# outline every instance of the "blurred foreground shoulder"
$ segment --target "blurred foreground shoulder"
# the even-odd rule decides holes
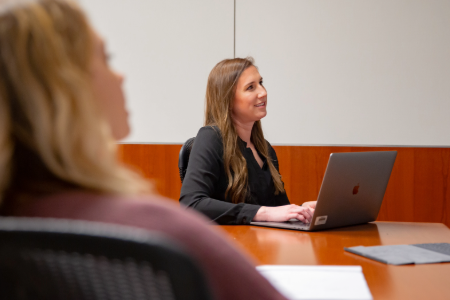
[[[210,221],[195,211],[189,211],[181,210],[175,201],[158,196],[120,196],[102,195],[83,192],[71,192],[51,196],[31,201],[25,206],[22,205],[16,209],[15,215],[34,217],[46,217],[75,219],[119,224],[137,227],[158,232],[166,235],[182,245],[188,253],[197,260],[204,271],[216,299],[224,300],[229,299],[285,299],[270,284],[264,277],[257,272],[249,257],[237,250],[219,227],[209,225]]]

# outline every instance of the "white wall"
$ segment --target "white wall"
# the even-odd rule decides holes
[[[234,0],[78,0],[86,10],[94,26],[106,40],[113,58],[112,65],[126,76],[125,86],[132,129],[131,136],[123,142],[138,143],[181,143],[196,134],[203,123],[203,111],[207,76],[216,63],[225,58],[233,57],[234,24]]]
[[[308,0],[304,1],[288,0],[267,1],[253,0],[237,0],[236,33],[236,56],[252,55],[260,69],[268,90],[268,115],[263,122],[266,135],[269,141],[276,144],[422,145],[450,145],[450,0]]]
[[[266,137],[272,144],[339,145],[395,145],[450,146],[450,0],[236,0],[236,15],[234,15],[234,0],[164,0],[82,0],[96,27],[106,38],[114,56],[113,65],[127,75],[126,88],[132,120],[133,134],[124,142],[139,143],[181,143],[195,134],[203,121],[204,96],[208,73],[217,62],[233,56],[234,20],[236,16],[236,56],[253,56],[265,81],[269,96],[268,115],[263,122]]]

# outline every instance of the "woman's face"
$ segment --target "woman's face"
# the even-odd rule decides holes
[[[112,70],[109,66],[104,42],[100,36],[95,32],[93,32],[93,56],[91,62],[91,69],[93,90],[95,99],[98,103],[100,108],[103,112],[110,126],[113,137],[117,140],[119,140],[127,136],[130,130],[128,122],[128,113],[125,108],[125,97],[122,89],[122,85],[124,78],[122,75]]]
[[[267,93],[265,88],[263,85],[263,80],[255,66],[250,66],[243,72],[238,80],[234,100],[232,106],[232,114],[235,122],[244,123],[248,123],[257,121],[265,117],[267,113],[266,109],[267,105]]]

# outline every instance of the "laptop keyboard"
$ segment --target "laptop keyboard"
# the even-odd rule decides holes
[[[295,225],[295,227],[300,228],[307,229],[311,226],[310,225],[309,223],[304,223],[296,219],[291,219],[291,220],[284,222],[291,225]]]
[[[283,228],[294,229],[307,230],[310,228],[310,224],[306,224],[302,222],[297,220],[297,221],[276,222],[252,222],[249,224],[253,225],[264,226],[268,227]]]

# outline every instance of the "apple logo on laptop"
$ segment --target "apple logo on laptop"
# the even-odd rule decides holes
[[[353,188],[353,195],[356,195],[358,192],[359,186],[359,182],[358,185]]]

